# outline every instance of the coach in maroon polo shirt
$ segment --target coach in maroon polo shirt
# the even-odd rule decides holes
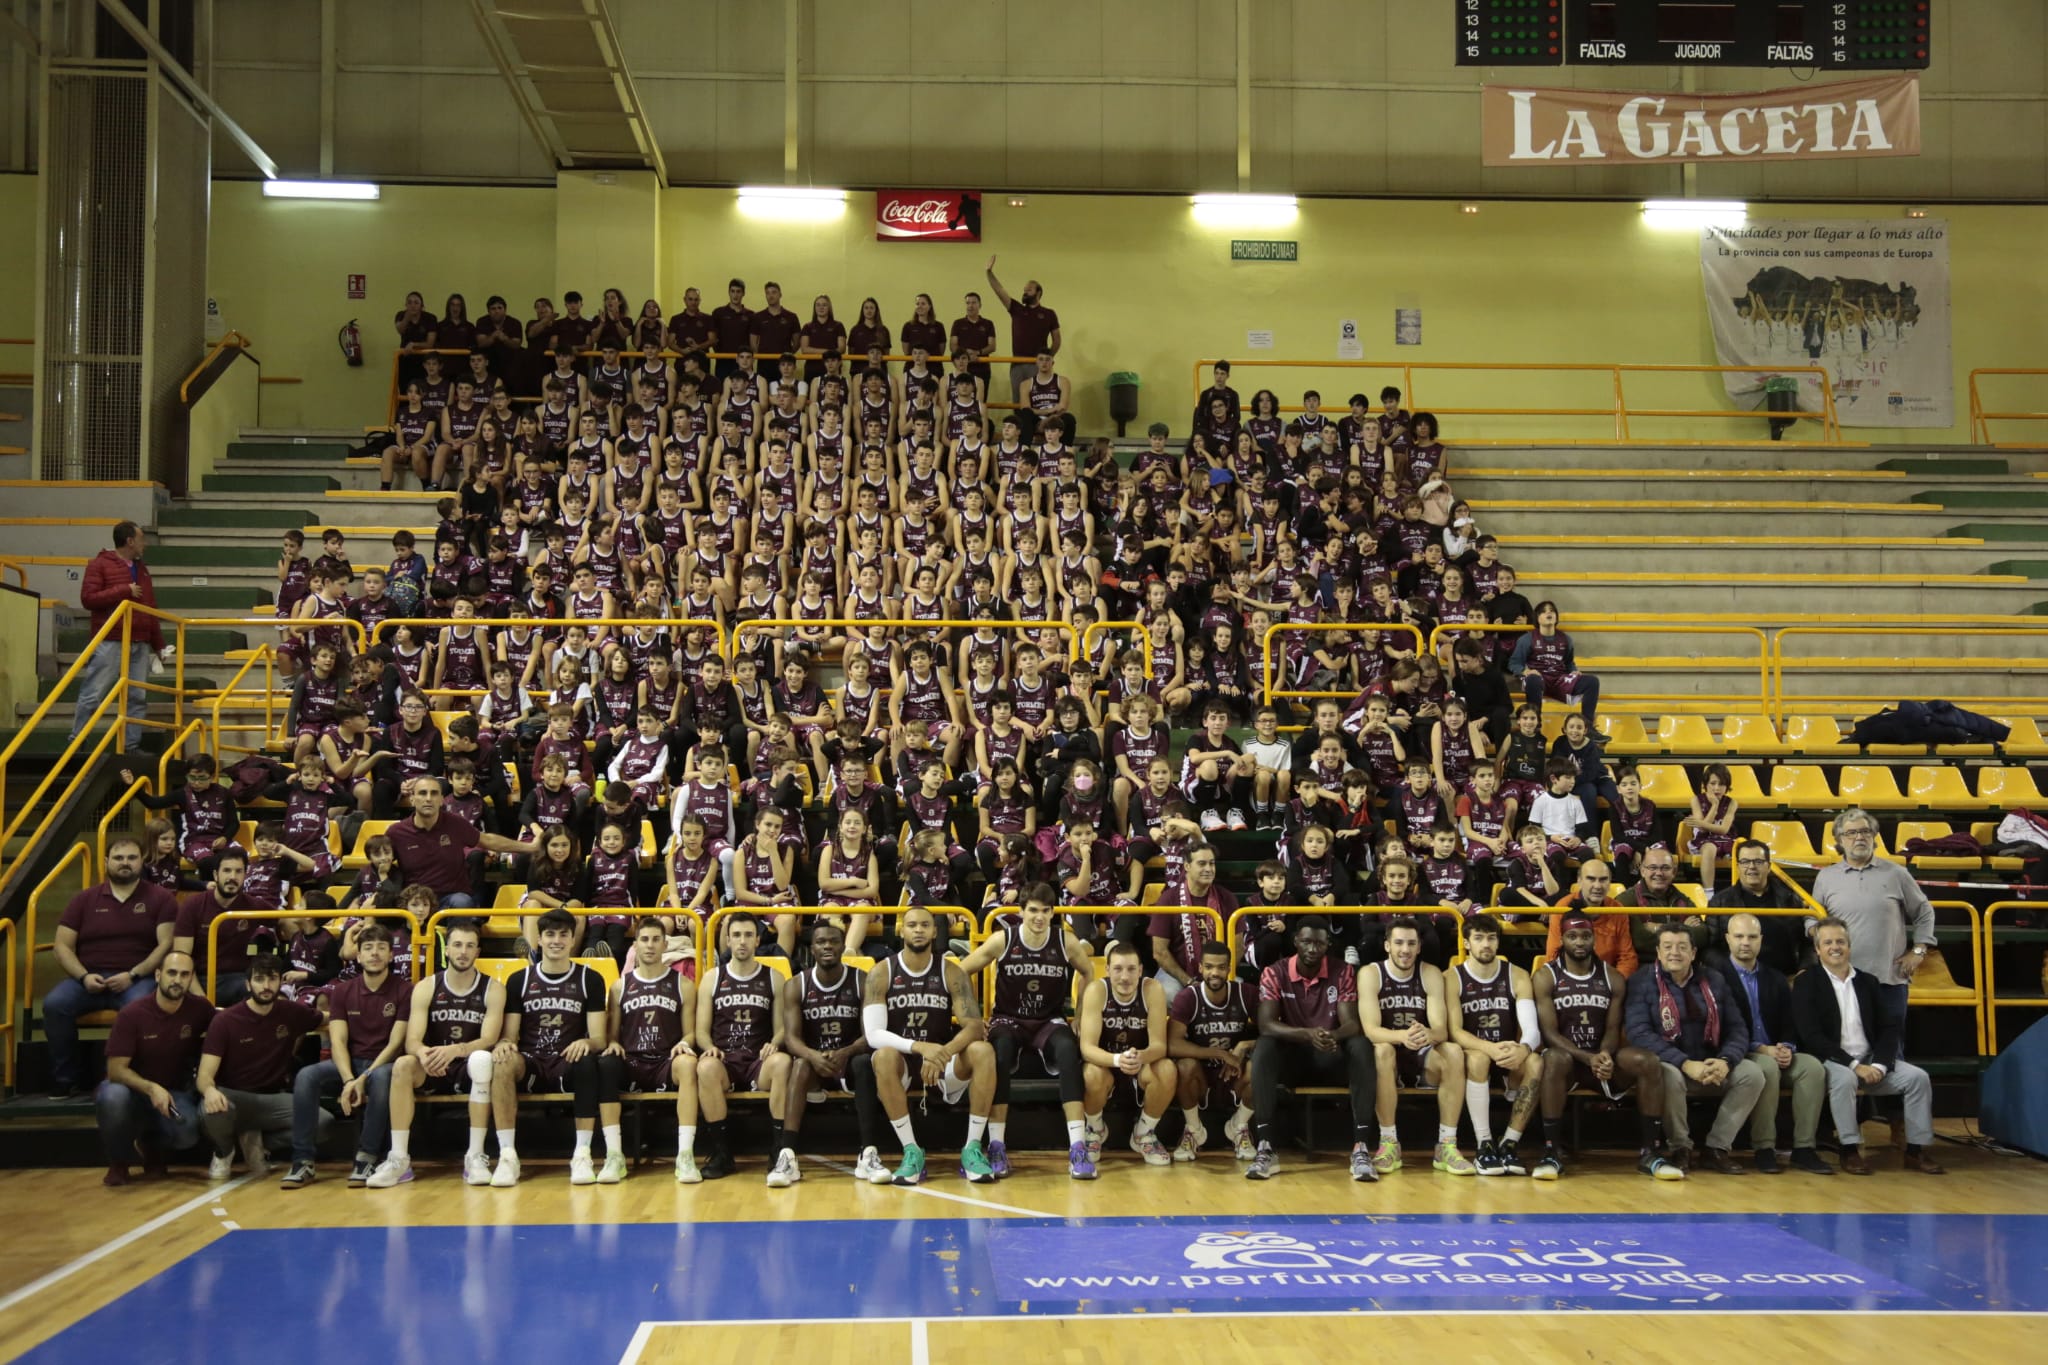
[[[1294,933],[1295,954],[1264,969],[1259,983],[1258,1038],[1251,1063],[1257,1155],[1246,1178],[1264,1180],[1275,1174],[1273,1121],[1281,1085],[1334,1084],[1341,1078],[1348,1091],[1355,1130],[1350,1174],[1355,1181],[1377,1180],[1370,1162],[1378,1127],[1375,1116],[1376,1070],[1372,1047],[1361,1030],[1355,969],[1329,959],[1330,930],[1327,918],[1313,915],[1303,917]]]
[[[54,986],[44,1000],[44,1023],[51,1055],[54,1095],[69,1098],[84,1091],[77,1043],[78,1017],[89,1012],[120,1009],[155,992],[154,972],[170,947],[179,904],[174,892],[141,879],[142,847],[135,835],[113,835],[106,846],[106,881],[75,895],[62,913],[55,935],[55,956],[67,979]]]
[[[477,848],[492,853],[528,854],[539,851],[540,842],[523,843],[480,831],[463,818],[442,811],[446,791],[440,780],[429,777],[414,782],[412,818],[392,824],[387,830],[404,886],[425,885],[435,892],[440,908],[475,908],[479,903],[469,853]]]

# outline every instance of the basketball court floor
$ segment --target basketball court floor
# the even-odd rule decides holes
[[[271,1179],[208,1185],[195,1170],[109,1192],[88,1169],[0,1172],[0,1357],[36,1361],[630,1361],[977,1362],[1334,1359],[1363,1350],[1390,1361],[1669,1360],[2037,1357],[2048,1316],[2048,1165],[1942,1142],[1946,1178],[1900,1172],[1897,1151],[1872,1146],[1872,1178],[1696,1174],[1682,1185],[1644,1180],[1621,1153],[1589,1155],[1557,1183],[1440,1176],[1411,1148],[1406,1172],[1375,1185],[1352,1185],[1335,1156],[1287,1156],[1275,1181],[1248,1183],[1225,1151],[1165,1170],[1111,1148],[1099,1182],[1073,1183],[1056,1157],[1025,1155],[1000,1185],[971,1186],[935,1157],[936,1178],[917,1191],[854,1183],[845,1157],[808,1157],[794,1189],[766,1190],[758,1159],[724,1182],[678,1187],[666,1161],[644,1161],[623,1186],[571,1188],[564,1163],[531,1161],[517,1190],[468,1189],[448,1163],[422,1163],[415,1183],[389,1191],[351,1191],[332,1165],[311,1188],[286,1193]]]

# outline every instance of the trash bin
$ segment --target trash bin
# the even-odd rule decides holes
[[[1120,439],[1126,435],[1126,425],[1137,420],[1140,379],[1136,372],[1121,371],[1111,373],[1108,379],[1111,418],[1117,423],[1117,434]]]
[[[1795,412],[1799,410],[1797,404],[1798,380],[1788,376],[1775,376],[1764,381],[1765,409],[1771,412]],[[1793,419],[1772,418],[1770,422],[1771,440],[1781,440],[1785,430],[1796,424]]]

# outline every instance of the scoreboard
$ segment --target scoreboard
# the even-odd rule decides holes
[[[1931,0],[1457,0],[1457,64],[1487,66],[1612,66],[1635,65],[1811,68],[1826,71],[1927,69],[1931,57]]]

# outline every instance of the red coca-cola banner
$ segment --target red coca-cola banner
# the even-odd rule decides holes
[[[976,191],[887,190],[876,192],[876,239],[888,241],[952,241],[979,242],[981,238],[981,193]]]

